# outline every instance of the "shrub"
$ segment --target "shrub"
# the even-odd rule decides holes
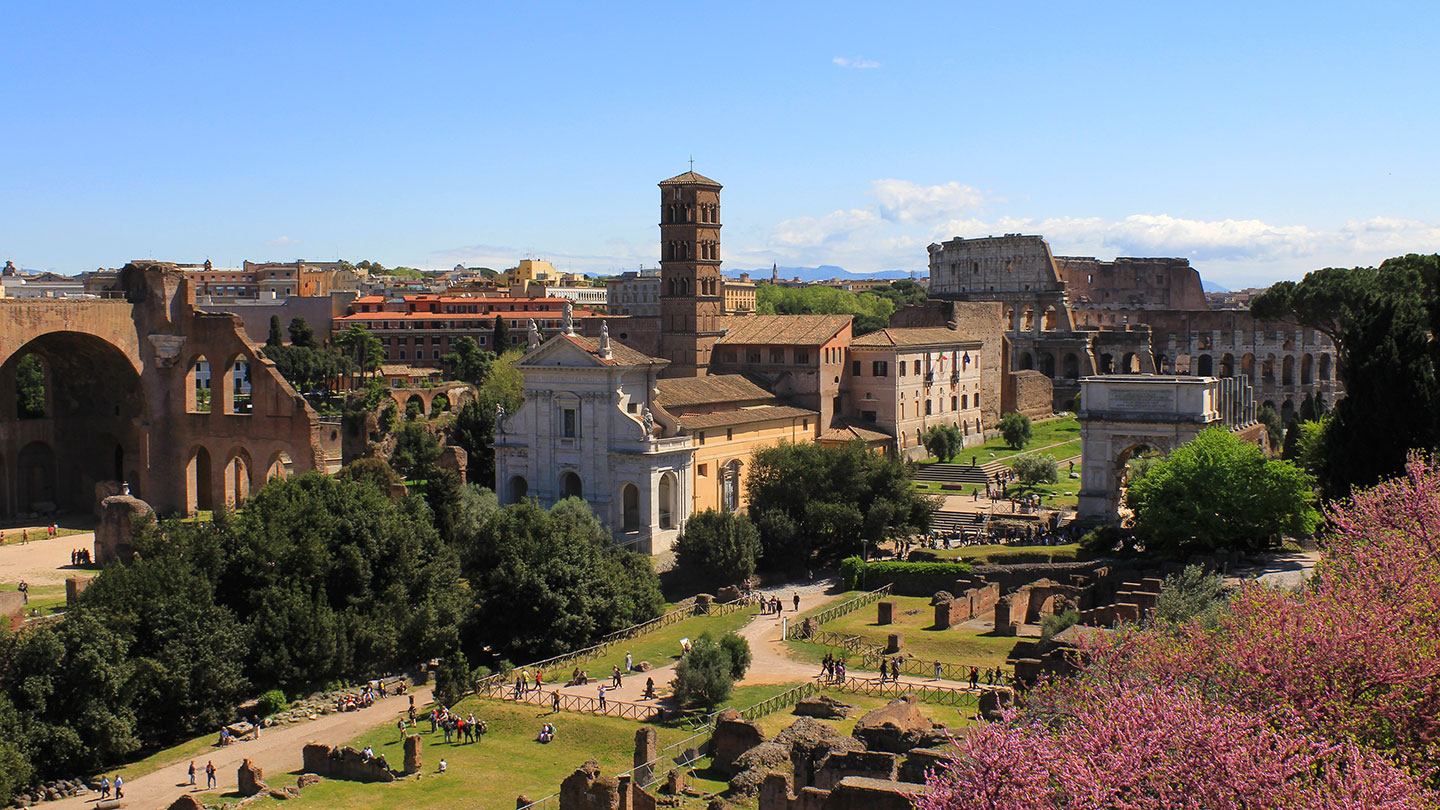
[[[932,576],[936,575],[957,576],[969,573],[971,564],[960,562],[907,562],[886,560],[864,561],[857,557],[850,557],[841,562],[841,574],[848,590],[878,587],[888,581],[905,576]]]
[[[1030,485],[1046,483],[1055,483],[1059,481],[1058,464],[1055,458],[1047,454],[1035,454],[1016,458],[1012,463],[1012,468],[1021,482]]]
[[[448,707],[456,705],[473,687],[473,674],[463,653],[457,651],[452,655],[444,657],[437,671],[434,691],[435,699],[440,705]]]
[[[1017,412],[1010,412],[1002,416],[999,427],[1001,433],[1008,446],[1015,450],[1020,450],[1028,443],[1033,434],[1031,420],[1024,414]]]
[[[747,640],[734,632],[730,632],[721,638],[720,644],[727,652],[730,658],[732,676],[736,681],[742,678],[752,662],[753,656]]]
[[[1048,640],[1062,631],[1078,623],[1080,617],[1078,612],[1073,609],[1068,609],[1061,613],[1048,615],[1042,618],[1041,625],[1042,631],[1041,636],[1042,640]]]
[[[948,462],[954,458],[963,447],[963,438],[958,428],[952,425],[936,425],[930,426],[923,436],[923,443],[927,451],[940,462]]]
[[[761,542],[759,533],[752,521],[745,515],[727,511],[706,510],[695,514],[686,522],[676,542],[677,561],[681,567],[698,572],[711,581],[717,583],[735,583],[749,578],[755,571],[757,561],[761,553]]]
[[[731,650],[722,643],[718,643],[707,633],[700,636],[676,667],[673,683],[673,692],[676,699],[683,706],[700,706],[712,708],[725,701],[731,694],[735,678],[736,661],[732,656]],[[747,644],[745,652],[749,652]]]
[[[257,703],[257,712],[263,717],[268,717],[284,709],[288,704],[285,694],[281,690],[273,689],[262,694]]]

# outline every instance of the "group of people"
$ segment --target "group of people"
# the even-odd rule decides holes
[[[71,555],[71,566],[91,565],[92,561],[90,549],[73,549]]]
[[[1004,685],[1004,674],[1002,669],[998,666],[991,668],[986,668],[983,675],[986,685],[991,686]],[[979,668],[971,666],[969,676],[970,689],[978,689],[980,681],[982,676]]]
[[[846,678],[846,666],[844,661],[833,656],[833,654],[827,653],[822,660],[822,671],[821,676],[826,682],[843,683]]]
[[[547,744],[555,738],[555,728],[552,723],[547,722],[542,725],[540,732],[537,736],[537,741],[543,744]]]
[[[783,613],[783,602],[777,595],[769,598],[762,600],[761,604],[762,610],[762,615],[777,614]],[[801,599],[797,591],[792,597],[795,612],[799,611]]]
[[[337,711],[343,712],[356,710],[370,707],[378,698],[386,696],[386,688],[383,681],[371,681],[362,688],[359,693],[349,693],[336,697]],[[401,694],[404,690],[403,684],[397,684],[395,694]]]
[[[488,732],[488,724],[482,719],[477,719],[472,711],[468,716],[463,716],[443,706],[438,706],[429,713],[432,734],[438,730],[443,732],[446,743],[453,744],[481,742],[484,734]]]
[[[207,781],[206,786],[207,790],[216,788],[218,782],[216,774],[217,770],[212,761],[207,761],[204,771],[205,771]],[[196,786],[196,778],[197,770],[193,759],[189,764],[188,774],[190,787]]]
[[[51,538],[58,536],[58,524],[53,523],[45,527],[46,537]],[[31,530],[28,528],[22,528],[21,545],[28,543],[32,539]],[[6,540],[5,530],[0,529],[0,545],[3,545]]]
[[[123,790],[124,784],[123,776],[117,774],[112,784],[108,776],[102,776],[99,787],[102,802],[112,798],[112,787],[113,789],[113,798],[117,800],[124,798]],[[192,785],[193,783],[193,773],[192,775]]]

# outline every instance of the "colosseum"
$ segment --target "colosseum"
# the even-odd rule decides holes
[[[1344,393],[1334,374],[1335,348],[1325,335],[1293,323],[1256,321],[1247,310],[1211,309],[1206,299],[1198,271],[1184,258],[1119,258],[1108,262],[1089,257],[1055,257],[1042,236],[1009,234],[1000,237],[958,238],[929,246],[930,298],[946,300],[1000,302],[1009,341],[1011,370],[1036,370],[1052,379],[1056,409],[1070,407],[1080,390],[1079,379],[1086,376],[1133,373],[1189,374],[1220,377],[1245,376],[1250,380],[1256,402],[1273,406],[1287,422],[1309,393],[1329,404]]]

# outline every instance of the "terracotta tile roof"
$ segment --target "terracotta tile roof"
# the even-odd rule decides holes
[[[868,444],[876,442],[889,441],[894,437],[870,426],[863,426],[845,419],[838,426],[825,431],[817,439],[821,442],[835,442],[844,443],[858,439]]]
[[[442,370],[437,368],[419,367],[403,364],[396,364],[382,363],[380,371],[383,376],[417,376],[424,377],[439,376],[443,374]]]
[[[661,407],[670,408],[719,403],[732,403],[775,400],[774,394],[738,374],[688,378],[666,378],[658,381],[659,395],[656,401]]]
[[[819,418],[817,412],[802,408],[779,405],[766,405],[704,414],[684,414],[677,417],[681,427],[687,430],[697,430],[718,427],[723,427],[782,419]]]
[[[723,187],[719,183],[696,173],[692,170],[672,178],[660,182],[658,185],[662,186],[673,185],[689,185],[693,184],[708,185],[718,189]]]
[[[956,330],[952,330],[945,327],[916,327],[912,328],[887,328],[854,338],[851,346],[866,347],[913,346],[942,344],[951,345],[980,342]]]
[[[763,344],[768,345],[784,344],[789,345],[818,346],[829,340],[852,322],[852,315],[751,315],[724,319],[723,325],[728,331],[716,341],[720,344],[737,345]]]
[[[563,335],[559,337],[564,337],[582,349],[595,356],[607,365],[626,366],[646,365],[653,363],[666,363],[667,361],[644,354],[629,347],[612,338],[610,342],[612,357],[608,360],[599,357],[600,340],[596,338],[591,338],[578,335]]]

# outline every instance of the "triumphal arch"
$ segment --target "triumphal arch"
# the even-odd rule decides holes
[[[122,484],[161,513],[193,512],[238,504],[272,477],[324,468],[331,448],[338,448],[338,426],[325,425],[245,333],[237,316],[195,310],[192,283],[172,264],[144,260],[123,267],[113,289],[87,299],[0,299],[0,520],[68,511],[92,511],[103,496],[120,492]]]
[[[1221,425],[1236,429],[1255,424],[1255,401],[1247,378],[1148,375],[1088,376],[1081,380],[1081,406],[1082,470],[1078,509],[1078,522],[1087,525],[1115,522],[1119,516],[1120,496],[1130,460],[1140,452],[1150,450],[1166,455],[1209,427]]]

